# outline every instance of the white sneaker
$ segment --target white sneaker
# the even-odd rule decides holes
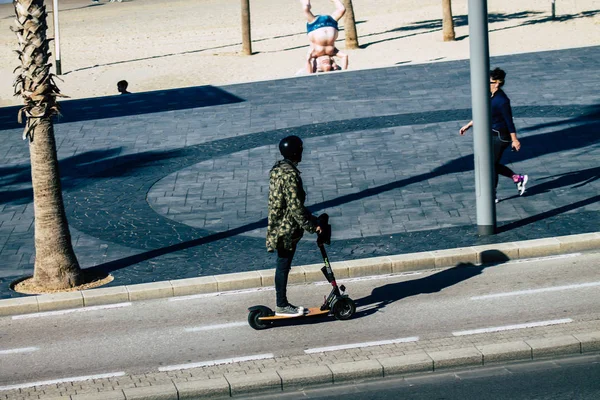
[[[516,183],[518,192],[519,192],[519,196],[522,196],[524,193],[526,189],[526,185],[528,181],[528,175],[521,175],[518,182]]]
[[[276,310],[275,315],[278,316],[291,317],[295,317],[302,316],[304,313],[304,308],[302,307],[296,307],[290,304],[284,307],[276,307]]]

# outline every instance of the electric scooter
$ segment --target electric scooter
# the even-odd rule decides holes
[[[329,218],[327,214],[322,214],[319,218],[319,225],[323,231],[317,236],[317,244],[320,250],[325,265],[321,269],[321,270],[328,282],[332,285],[332,289],[328,297],[325,298],[324,302],[320,307],[308,308],[303,315],[297,316],[277,316],[273,310],[268,307],[261,305],[253,306],[249,308],[248,321],[249,325],[256,330],[260,330],[268,328],[281,321],[296,318],[333,315],[337,320],[346,320],[352,317],[356,310],[355,302],[345,293],[346,289],[344,285],[338,286],[326,252],[324,245],[330,244],[331,234],[331,227],[328,222]]]

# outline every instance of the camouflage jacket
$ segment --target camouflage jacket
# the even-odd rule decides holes
[[[268,201],[268,222],[266,242],[267,251],[272,252],[279,248],[290,250],[302,237],[305,229],[313,234],[316,229],[316,219],[304,205],[306,194],[303,188],[300,172],[289,160],[281,160],[276,163],[270,172],[269,196]]]

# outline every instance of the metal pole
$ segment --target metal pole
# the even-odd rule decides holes
[[[552,19],[555,19],[556,14],[555,13],[555,0],[552,0],[551,8],[552,14]]]
[[[481,235],[491,235],[495,233],[496,221],[493,156],[491,134],[490,90],[489,85],[489,56],[487,0],[469,0],[468,4],[469,12],[470,62],[473,119],[474,125],[474,145],[476,204],[478,232]]]
[[[53,5],[54,27],[54,32],[55,54],[55,59],[56,75],[61,75],[62,73],[61,65],[60,46],[59,29],[58,6],[58,0],[53,0]]]
[[[242,34],[242,53],[245,55],[252,55],[251,34],[251,28],[250,7],[249,0],[241,0],[241,12]]]

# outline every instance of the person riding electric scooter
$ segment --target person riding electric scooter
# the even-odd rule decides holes
[[[275,315],[285,317],[302,316],[305,312],[304,307],[297,307],[288,302],[287,295],[287,282],[297,244],[303,236],[305,230],[311,233],[320,233],[321,229],[318,225],[318,221],[304,205],[306,194],[303,188],[302,180],[297,166],[302,161],[303,141],[297,136],[287,136],[279,142],[279,150],[284,159],[277,162],[270,171],[270,177],[268,203],[268,225],[266,239],[267,252],[277,252],[275,277],[276,303]]]

